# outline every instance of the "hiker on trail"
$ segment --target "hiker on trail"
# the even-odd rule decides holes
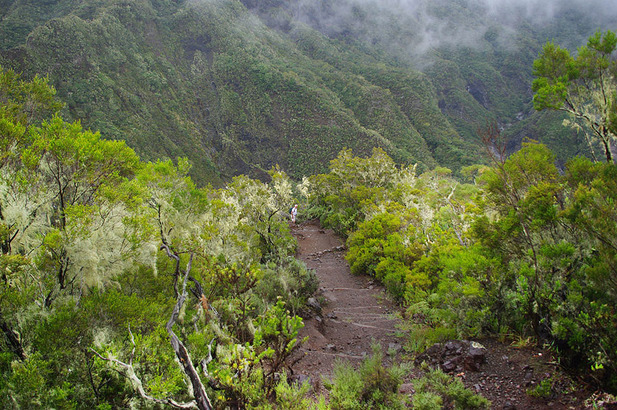
[[[296,203],[290,211],[292,224],[293,223],[296,223],[296,219],[298,210],[298,206]]]

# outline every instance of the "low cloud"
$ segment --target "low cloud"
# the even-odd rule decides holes
[[[535,25],[541,27],[550,25],[555,18],[567,13],[588,16],[588,20],[598,24],[593,29],[616,29],[617,8],[612,0],[464,0],[460,1],[446,0],[298,0],[287,3],[288,10],[296,20],[306,23],[330,35],[353,35],[361,40],[404,51],[411,57],[420,57],[430,50],[445,46],[481,46],[489,30],[493,30],[491,39],[507,46],[521,25]]]

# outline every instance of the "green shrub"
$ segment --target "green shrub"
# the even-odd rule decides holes
[[[276,400],[279,409],[292,410],[303,410],[307,409],[324,410],[328,409],[328,408],[323,397],[316,403],[308,397],[307,397],[311,387],[309,383],[305,382],[299,386],[295,384],[289,384],[285,373],[284,372],[275,388]]]
[[[307,299],[313,295],[318,287],[318,279],[313,270],[308,269],[304,263],[292,257],[282,259],[278,264],[268,263],[263,270],[263,276],[254,289],[255,295],[259,296],[254,303],[264,305],[260,307],[265,309],[268,304],[273,303],[280,299],[284,300],[289,308],[293,311],[299,311],[306,303]]]
[[[553,378],[549,378],[543,380],[537,384],[533,387],[529,388],[526,392],[529,396],[541,398],[546,398],[550,397],[553,393]]]
[[[335,365],[333,383],[328,386],[330,390],[330,404],[332,409],[348,410],[355,409],[405,409],[405,397],[399,393],[399,388],[406,370],[398,365],[388,368],[383,365],[383,356],[380,345],[374,345],[372,355],[364,360],[357,371],[348,363],[339,361]]]
[[[416,392],[413,397],[413,408],[416,410],[441,410],[443,407],[443,401],[440,395],[430,392]]]
[[[375,269],[375,277],[381,281],[385,286],[389,293],[393,296],[396,301],[401,302],[404,300],[406,288],[406,279],[411,274],[411,270],[401,262],[390,258],[386,258],[381,260]]]
[[[464,386],[463,382],[459,379],[448,375],[439,369],[429,370],[423,377],[412,381],[416,394],[413,399],[414,408],[432,409],[439,408],[440,402],[439,398],[444,405],[449,408],[452,406],[456,409],[490,409],[490,401],[479,395],[475,394]]]

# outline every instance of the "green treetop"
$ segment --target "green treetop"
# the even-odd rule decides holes
[[[534,92],[534,106],[537,110],[550,109],[567,112],[572,117],[572,121],[565,121],[566,124],[583,131],[589,144],[597,140],[601,143],[607,162],[613,162],[612,144],[617,137],[617,62],[614,57],[617,44],[617,35],[610,30],[604,33],[599,31],[590,37],[587,44],[579,49],[576,58],[571,55],[569,51],[549,42],[545,46],[533,65],[535,78],[532,88]]]

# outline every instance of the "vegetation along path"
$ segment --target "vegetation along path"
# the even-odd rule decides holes
[[[331,229],[322,229],[316,221],[311,221],[293,226],[293,233],[298,240],[299,248],[298,258],[315,271],[320,283],[319,291],[310,302],[312,313],[305,321],[305,326],[300,333],[300,338],[309,337],[301,347],[297,361],[293,367],[295,380],[302,382],[308,380],[316,394],[329,394],[323,385],[324,380],[332,380],[334,366],[337,359],[349,362],[355,367],[366,357],[372,354],[372,345],[379,344],[386,360],[390,362],[400,361],[405,340],[398,326],[402,320],[396,313],[399,308],[388,299],[383,288],[372,281],[370,277],[352,275],[345,257],[345,248],[340,239]],[[486,348],[486,360],[478,371],[466,371],[456,374],[469,389],[490,399],[492,409],[584,409],[593,407],[582,403],[590,393],[557,369],[551,352],[531,345],[518,346],[487,339],[480,341]],[[410,373],[400,391],[412,395],[413,389],[409,381],[420,375],[417,369]],[[545,380],[550,380],[552,386],[551,393],[540,397],[530,393],[543,386]],[[609,405],[600,408],[614,408]]]
[[[389,360],[402,351],[403,339],[397,332],[398,319],[395,314],[396,306],[388,300],[383,289],[364,276],[353,276],[344,257],[344,248],[340,240],[333,231],[323,229],[314,221],[294,226],[293,232],[299,243],[299,259],[305,262],[308,267],[315,270],[320,282],[320,287],[316,296],[311,302],[313,313],[306,321],[299,337],[309,337],[301,350],[302,357],[294,367],[294,375],[301,379],[308,379],[317,390],[321,390],[322,377],[330,379],[336,359],[342,359],[357,365],[364,358],[372,353],[372,344],[378,343]]]

